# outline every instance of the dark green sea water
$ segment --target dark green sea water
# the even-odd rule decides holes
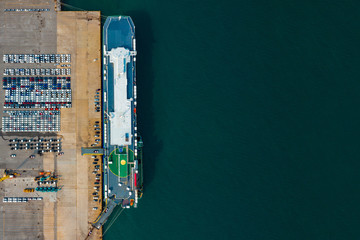
[[[125,210],[105,234],[105,239],[176,239],[238,239],[253,240],[360,239],[360,150],[359,146],[360,124],[360,48],[360,1],[274,0],[229,1],[211,0],[204,1],[186,0],[67,0],[66,3],[88,10],[101,10],[103,15],[130,15],[136,24],[138,53],[137,70],[139,127],[145,142],[145,193],[138,209]]]

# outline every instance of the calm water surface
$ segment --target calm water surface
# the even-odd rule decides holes
[[[138,64],[139,128],[145,141],[145,193],[138,209],[125,210],[105,234],[105,239],[249,239],[253,240],[276,239],[360,239],[359,219],[360,215],[360,156],[359,140],[360,132],[360,67],[359,1],[355,1],[273,0],[236,1],[144,0],[68,0],[63,2],[88,10],[101,10],[104,16],[124,14],[132,16],[136,26],[138,51]]]

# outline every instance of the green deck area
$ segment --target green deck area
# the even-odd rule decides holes
[[[119,161],[120,177],[124,177],[128,176],[128,157],[127,159],[128,155],[126,154],[116,154],[118,159],[120,159]]]
[[[125,147],[121,153],[117,147],[110,155],[109,158],[110,162],[112,162],[113,163],[109,164],[110,171],[115,175],[121,177],[127,177],[129,173],[129,166],[128,162],[133,160],[133,154],[131,150],[128,151],[128,155],[127,153],[127,149]]]

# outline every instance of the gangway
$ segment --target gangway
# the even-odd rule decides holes
[[[102,148],[86,148],[82,147],[81,150],[81,155],[103,155],[104,153],[104,149]]]
[[[114,200],[110,199],[108,199],[106,207],[104,210],[93,224],[94,227],[98,229],[100,229],[100,228],[107,220],[117,205]]]

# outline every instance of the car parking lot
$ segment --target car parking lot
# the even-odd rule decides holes
[[[8,113],[3,113],[3,102],[12,99],[16,100],[18,105],[6,106],[6,111],[39,111],[58,111],[69,106],[73,108],[62,110],[62,128],[58,134],[65,140],[62,146],[63,156],[50,153],[38,155],[35,143],[18,142],[16,146],[24,149],[14,151],[15,145],[9,147],[8,139],[14,139],[56,136],[56,132],[1,132],[0,145],[0,167],[26,169],[54,169],[62,175],[64,190],[54,193],[53,203],[47,199],[43,201],[16,202],[8,203],[1,201],[3,195],[0,195],[0,204],[3,210],[0,234],[5,239],[84,239],[87,233],[89,222],[93,221],[101,210],[101,204],[93,202],[93,180],[99,180],[86,170],[91,169],[87,164],[85,157],[79,157],[80,146],[89,146],[95,139],[88,139],[87,124],[89,120],[94,121],[99,119],[99,113],[95,112],[92,97],[94,91],[100,87],[100,62],[92,59],[100,59],[100,13],[54,12],[54,1],[50,0],[39,1],[30,0],[0,1],[0,31],[0,41],[2,45],[0,49],[0,71],[1,77],[24,78],[30,85],[22,84],[24,79],[20,79],[20,83],[16,82],[16,89],[6,89],[8,98],[4,94],[0,94],[0,122],[4,114],[9,117]],[[73,92],[68,92],[65,84],[65,89],[53,89],[52,83],[53,77],[71,77],[75,82],[71,86]],[[68,61],[51,57],[52,53],[74,53]],[[26,3],[30,7],[38,9],[47,9],[51,7],[51,11],[35,10],[21,11],[17,6]],[[34,83],[34,89],[29,91],[32,84],[28,78],[42,77],[43,82]],[[74,101],[61,100],[57,98],[67,98],[70,94],[74,97]],[[54,144],[48,142],[40,145],[46,152],[48,145]],[[6,186],[10,190],[18,190],[19,182],[15,186]],[[9,192],[6,197],[24,197]],[[61,75],[46,75],[52,74],[51,69],[61,69],[56,71]],[[20,55],[11,60],[6,54]],[[4,11],[4,8],[9,9],[19,9],[15,11]],[[45,77],[51,78],[50,82],[45,82]],[[71,68],[69,74],[63,71]],[[89,182],[84,180],[90,176]],[[98,211],[92,211],[95,206]],[[11,158],[12,153],[17,156]],[[39,58],[35,55],[44,55]],[[7,73],[12,75],[2,75]],[[91,90],[91,95],[87,92]],[[80,199],[82,204],[78,204]]]
[[[5,89],[5,95],[4,108],[67,108],[71,107],[72,98],[71,81],[71,77],[3,77],[3,89]]]
[[[11,138],[13,139],[9,139],[9,143],[10,149],[13,151],[26,150],[34,150],[39,154],[50,152],[58,153],[60,156],[62,149],[62,144],[61,139],[57,138]],[[33,155],[30,155],[29,158],[33,159],[37,156]],[[16,157],[16,154],[12,154],[11,157]]]
[[[32,111],[20,110],[17,111],[13,110],[4,111],[4,115],[2,118],[2,131],[5,132],[56,132],[60,131],[60,111],[54,111],[36,110]]]

